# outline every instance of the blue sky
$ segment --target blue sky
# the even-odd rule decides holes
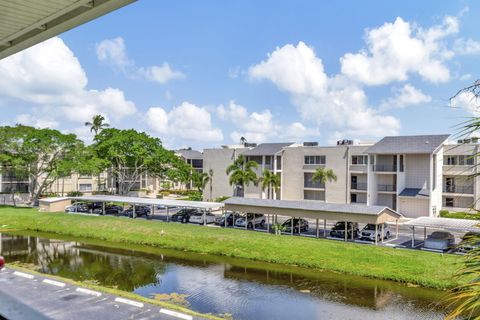
[[[448,100],[457,90],[479,78],[480,37],[477,32],[480,3],[471,1],[330,1],[269,1],[205,2],[141,0],[133,4],[70,31],[24,52],[0,61],[0,103],[2,124],[22,123],[74,132],[87,141],[92,137],[82,123],[96,113],[104,114],[114,127],[139,129],[161,138],[169,148],[193,146],[198,149],[237,142],[242,135],[252,142],[275,141],[318,141],[322,144],[331,144],[337,139],[374,140],[388,134],[454,133],[456,124],[477,113],[475,101],[466,95],[459,97],[451,108]]]

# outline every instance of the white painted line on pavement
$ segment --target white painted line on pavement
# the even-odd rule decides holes
[[[77,288],[76,291],[79,292],[90,295],[94,296],[99,297],[102,295],[100,292],[95,291],[83,288]]]
[[[123,298],[119,297],[118,297],[114,299],[116,302],[120,302],[122,303],[131,305],[136,307],[143,308],[144,304],[139,302]]]
[[[48,279],[43,279],[43,281],[41,282],[52,285],[59,287],[64,287],[67,285],[64,283]]]
[[[160,308],[160,313],[166,314],[172,316],[182,319],[188,320],[192,320],[193,318],[192,316],[181,313],[174,311],[162,308],[161,310]]]
[[[17,271],[14,271],[13,274],[17,276],[23,277],[29,279],[34,279],[34,276],[30,274],[25,273]]]

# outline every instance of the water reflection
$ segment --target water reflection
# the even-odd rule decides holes
[[[411,288],[387,281],[381,281],[346,275],[250,262],[242,260],[214,257],[166,250],[152,249],[152,254],[130,249],[121,249],[74,241],[57,240],[45,237],[0,234],[0,252],[10,261],[18,261],[35,265],[40,271],[79,280],[86,280],[151,297],[158,293],[178,293],[186,295],[191,308],[200,312],[223,313],[232,313],[236,319],[327,319],[331,318],[352,319],[364,318],[375,319],[429,319],[441,319],[443,312],[441,307],[434,304],[442,298],[443,292],[421,288]]]

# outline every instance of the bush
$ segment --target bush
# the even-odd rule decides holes
[[[216,197],[215,202],[222,202],[227,199],[231,197],[229,196],[222,196],[217,198]]]
[[[42,194],[41,194],[40,198],[58,197],[59,197],[59,194],[54,192],[47,192]]]
[[[198,191],[189,191],[188,196],[186,200],[193,201],[202,201],[203,197],[202,198],[202,193],[201,193]]]
[[[440,217],[444,217],[448,216],[449,212],[448,210],[440,210],[439,213]]]
[[[67,195],[69,197],[74,197],[83,196],[83,193],[79,191],[70,191],[72,192],[68,192]]]
[[[93,190],[92,195],[112,195],[112,192],[108,191],[94,191]]]

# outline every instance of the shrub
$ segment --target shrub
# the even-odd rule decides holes
[[[440,210],[439,213],[440,217],[444,217],[448,216],[449,212],[448,210]]]
[[[93,190],[92,195],[112,195],[112,192],[108,191],[94,191]]]
[[[72,197],[83,196],[83,193],[79,191],[70,191],[72,192],[68,192],[67,195],[68,197]]]
[[[217,198],[216,197],[215,202],[222,202],[227,199],[231,197],[229,196],[222,196]]]
[[[59,194],[54,192],[46,192],[42,194],[41,194],[40,198],[56,197],[59,197]]]

